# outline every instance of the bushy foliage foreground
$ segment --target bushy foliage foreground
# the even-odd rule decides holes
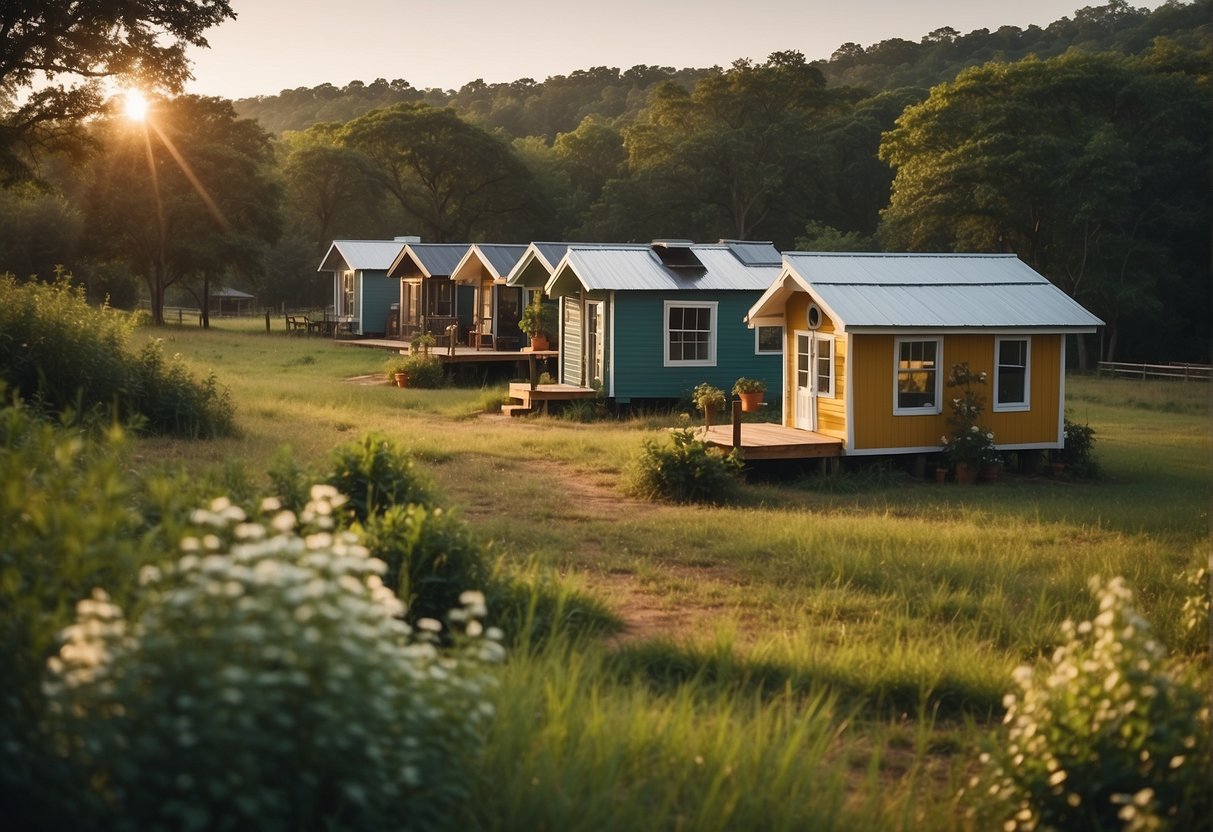
[[[1206,824],[1213,812],[1210,790],[1210,708],[1208,696],[1188,669],[1171,662],[1146,621],[1133,609],[1133,593],[1120,577],[1105,584],[1093,577],[1091,586],[1099,601],[1099,614],[1090,622],[1063,624],[1063,642],[1043,667],[1022,666],[1014,672],[1015,692],[1006,695],[1005,727],[989,753],[982,755],[983,770],[970,785],[987,818],[1010,832],[1044,829],[1087,830],[1187,830]],[[1191,615],[1191,627],[1208,634],[1208,602],[1202,616]],[[1197,590],[1207,596],[1207,582]]]
[[[394,498],[420,497],[410,457],[389,443],[368,438],[335,452],[332,474],[372,507],[372,517],[400,515],[405,536],[377,536],[371,553],[351,500],[331,485],[311,486],[290,509],[278,497],[255,497],[242,485],[242,506],[222,496],[191,512],[186,506],[216,485],[161,475],[130,477],[118,428],[106,436],[44,420],[18,403],[0,409],[0,517],[11,532],[0,555],[0,810],[15,828],[257,829],[448,828],[464,816],[471,764],[492,709],[485,699],[491,679],[484,666],[500,657],[500,631],[482,626],[487,603],[469,582],[488,577],[482,550],[454,517],[416,503],[396,506]],[[382,582],[390,567],[416,576],[409,591],[413,612]]]
[[[139,612],[129,617],[99,589],[80,605],[47,681],[51,730],[61,752],[99,786],[97,811],[122,829],[258,829],[384,828],[405,819],[404,827],[422,829],[446,827],[468,794],[467,765],[492,706],[483,698],[491,679],[478,668],[503,654],[476,621],[485,613],[482,595],[463,593],[464,636],[441,654],[433,643],[441,623],[421,618],[416,631],[402,620],[403,605],[381,580],[385,565],[370,556],[353,535],[326,531],[340,497],[334,488],[319,485],[299,518],[268,500],[265,521],[255,522],[222,497],[193,515],[199,534],[183,539],[184,556],[168,567],[143,569],[144,598]]]
[[[662,499],[678,502],[720,503],[728,500],[734,495],[743,467],[742,461],[736,453],[724,454],[696,438],[691,428],[683,428],[673,431],[669,445],[646,439],[642,452],[632,465],[628,489],[632,494],[647,499]]]
[[[210,375],[199,383],[177,358],[165,359],[161,342],[152,340],[135,353],[129,348],[135,325],[129,315],[88,306],[82,290],[61,279],[54,283],[20,282],[10,275],[0,275],[0,378],[15,392],[50,414],[68,410],[105,413],[149,433],[202,438],[231,434],[234,429],[234,409],[227,391]]]

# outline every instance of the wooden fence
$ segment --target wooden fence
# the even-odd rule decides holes
[[[1210,381],[1213,365],[1182,363],[1175,362],[1164,364],[1138,364],[1119,362],[1102,362],[1098,362],[1097,375],[1102,376],[1106,374],[1116,377],[1147,379],[1153,378],[1178,379],[1185,381]]]

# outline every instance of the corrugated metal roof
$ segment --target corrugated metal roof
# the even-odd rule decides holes
[[[411,257],[428,277],[447,277],[451,275],[469,248],[469,244],[463,243],[409,243],[391,265],[394,271],[405,256]]]
[[[489,267],[495,278],[504,279],[511,271],[527,250],[527,246],[516,244],[478,244],[474,247],[481,253],[485,262]]]
[[[397,241],[367,240],[334,240],[317,271],[358,270],[388,270],[404,247],[405,243]]]
[[[703,265],[702,269],[672,269],[665,266],[649,245],[570,245],[548,284],[548,293],[558,297],[561,283],[567,285],[568,277],[572,277],[588,290],[717,291],[743,290],[764,291],[779,274],[779,265],[748,266],[725,244],[697,244],[689,247]]]
[[[1104,323],[1014,255],[982,254],[838,254],[797,252],[784,254],[786,269],[803,285],[807,286],[846,329],[894,327],[960,328],[1017,328],[1030,327],[1093,328]],[[752,312],[764,304],[760,301]]]

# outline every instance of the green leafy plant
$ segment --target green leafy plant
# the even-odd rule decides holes
[[[726,398],[723,391],[705,382],[696,386],[692,392],[692,400],[696,408],[704,414],[706,426],[710,426],[712,414],[723,410],[726,403]]]
[[[519,329],[529,337],[533,338],[546,335],[550,335],[555,325],[555,310],[551,305],[545,304],[537,297],[534,301],[523,309],[519,322]]]
[[[946,383],[948,388],[957,390],[959,395],[952,397],[949,403],[950,413],[947,420],[950,430],[949,434],[941,437],[942,450],[953,463],[977,466],[984,464],[996,464],[1000,459],[994,444],[994,434],[980,423],[986,401],[976,388],[987,383],[987,373],[972,371],[966,361],[954,365]]]
[[[645,440],[642,452],[633,465],[628,490],[637,496],[647,499],[664,499],[676,502],[694,502],[717,503],[726,501],[733,496],[743,469],[742,461],[736,452],[725,454],[695,438],[690,427],[672,431],[672,442],[668,444]]]
[[[410,339],[410,348],[413,353],[427,353],[436,345],[437,341],[434,335],[427,333],[417,333]]]
[[[434,389],[442,386],[444,379],[443,365],[439,357],[426,353],[410,354],[404,358],[400,365],[409,378],[409,386],[422,389]]]
[[[1099,614],[1090,622],[1063,624],[1064,641],[1042,667],[1021,666],[1013,674],[1017,690],[1006,696],[1005,728],[982,756],[983,771],[969,783],[978,812],[1008,830],[1065,829],[1194,829],[1213,813],[1210,790],[1209,702],[1200,682],[1167,661],[1163,646],[1155,639],[1150,626],[1133,608],[1133,593],[1120,577],[1106,583],[1095,577],[1090,584],[1099,602]]]
[[[486,589],[491,581],[483,547],[474,540],[465,524],[450,512],[415,504],[390,506],[383,513],[369,518],[365,526],[366,544],[371,554],[388,564],[383,582],[395,591],[407,607],[408,619],[414,622],[423,617],[440,618],[457,605],[461,593],[470,589]]]
[[[450,651],[435,648],[442,624],[423,618],[414,630],[400,618],[404,607],[379,578],[384,568],[350,535],[330,531],[342,498],[331,486],[317,486],[300,517],[269,504],[264,522],[253,521],[224,497],[193,513],[198,533],[182,540],[183,556],[170,566],[143,568],[144,599],[129,618],[101,589],[77,606],[76,624],[64,631],[64,646],[50,663],[47,687],[51,724],[66,758],[84,774],[100,799],[97,816],[80,818],[82,827],[148,829],[252,828],[256,829],[386,828],[405,817],[414,829],[453,827],[470,792],[468,776],[493,709],[486,697],[493,683],[483,665],[503,658],[498,634],[479,625],[486,609],[481,593],[464,593],[457,617],[463,627]]]
[[[1056,460],[1065,464],[1068,472],[1076,477],[1085,478],[1097,477],[1099,473],[1099,466],[1093,452],[1095,441],[1095,429],[1085,423],[1076,423],[1066,417],[1063,422],[1064,445],[1055,455]]]
[[[767,386],[764,380],[743,377],[736,380],[732,390],[733,395],[739,395],[742,393],[765,393]]]
[[[364,523],[373,515],[383,513],[392,505],[414,503],[428,505],[431,500],[430,487],[410,456],[387,438],[376,434],[366,434],[357,441],[338,447],[333,454],[333,467],[326,481],[348,498],[342,509],[347,515]]]

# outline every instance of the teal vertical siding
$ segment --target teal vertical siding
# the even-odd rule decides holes
[[[362,334],[373,333],[384,333],[391,304],[399,302],[400,284],[399,279],[389,279],[384,271],[368,270],[362,272],[362,305],[359,311]]]
[[[782,376],[782,355],[755,355],[755,334],[743,322],[744,316],[761,293],[754,291],[715,292],[615,292],[614,315],[614,365],[611,370],[614,398],[625,401],[635,398],[679,398],[690,393],[698,383],[709,382],[729,394],[734,382],[741,376],[763,379],[768,385],[768,399],[779,393]],[[668,301],[717,302],[717,322],[716,366],[664,367],[665,346],[664,303]]]

